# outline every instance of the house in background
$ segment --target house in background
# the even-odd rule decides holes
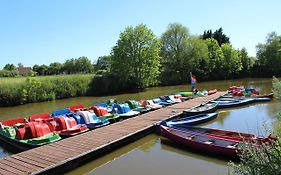
[[[30,67],[25,67],[22,66],[18,67],[18,69],[19,75],[23,76],[27,76],[30,72],[31,70],[32,72],[32,68]]]

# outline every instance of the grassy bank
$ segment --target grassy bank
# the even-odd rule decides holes
[[[59,75],[53,76],[31,77],[4,78],[0,78],[0,106],[8,106],[21,104],[35,102],[45,101],[64,98],[87,95],[89,93],[90,85],[94,75],[92,74],[75,74],[73,75]]]

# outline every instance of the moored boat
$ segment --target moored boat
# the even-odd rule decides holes
[[[215,112],[218,108],[218,102],[207,102],[209,103],[202,104],[193,108],[185,110],[182,112],[188,115],[193,115],[205,113],[210,113]]]
[[[240,141],[230,140],[225,139],[221,138],[211,137],[208,135],[201,134],[197,134],[191,131],[187,130],[183,130],[163,125],[160,125],[160,129],[161,135],[173,141],[186,146],[186,147],[200,151],[211,153],[217,155],[226,157],[231,158],[237,158],[237,152],[239,148],[242,144]]]
[[[217,117],[218,115],[218,113],[199,114],[197,115],[190,116],[183,113],[181,114],[181,118],[173,119],[168,121],[164,121],[161,123],[164,123],[169,126],[173,126],[190,125],[194,125],[203,123],[211,120]]]
[[[155,103],[151,100],[141,100],[140,102],[141,106],[148,107],[152,110],[154,110],[162,108],[164,106]]]
[[[144,113],[148,112],[152,109],[148,107],[144,107],[140,105],[140,103],[134,100],[128,100],[124,102],[127,103],[129,106],[133,111],[137,111],[141,113],[141,114]]]
[[[51,118],[49,113],[43,113],[41,114],[37,114],[29,116],[29,121],[33,121],[37,122],[46,123],[49,127],[52,132],[56,132],[57,133],[62,137],[66,137],[73,136],[79,134],[80,134],[89,130],[86,125],[79,125],[73,117],[61,116],[57,116],[53,118]]]
[[[47,123],[34,122],[18,123],[14,125],[8,126],[2,124],[5,123],[12,123],[8,120],[0,122],[2,123],[0,131],[0,141],[4,147],[12,152],[19,152],[27,150],[33,148],[41,146],[47,144],[55,142],[61,139],[61,137],[56,133],[51,131]]]
[[[128,118],[133,117],[140,114],[140,112],[139,111],[135,111],[131,110],[128,104],[127,103],[124,103],[120,104],[114,104],[112,109],[112,113],[118,113],[116,114],[120,115],[121,118],[124,119]]]
[[[93,110],[98,117],[105,118],[111,123],[113,123],[120,120],[121,119],[120,115],[116,114],[118,113],[113,114],[109,113],[107,109],[103,107],[99,106],[93,106],[89,108],[89,110]]]
[[[240,106],[248,104],[255,101],[254,99],[250,98],[237,99],[229,98],[221,98],[213,101],[218,102],[218,106],[219,110],[221,108],[226,108]]]
[[[257,137],[253,134],[244,133],[225,130],[216,129],[208,128],[203,128],[190,126],[184,125],[186,126],[169,126],[165,124],[160,125],[160,131],[162,135],[178,143],[185,145],[190,148],[211,153],[222,156],[226,156],[230,158],[236,158],[241,146],[248,143],[251,143],[256,146],[260,146],[261,144],[268,143],[271,145],[276,141],[276,138],[270,136],[266,137]]]

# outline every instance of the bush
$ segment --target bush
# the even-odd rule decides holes
[[[273,76],[273,78],[272,83],[274,96],[278,99],[281,99],[281,83],[277,78]]]
[[[277,140],[274,144],[264,144],[260,147],[258,147],[252,144],[246,144],[242,149],[242,151],[240,155],[240,163],[238,164],[231,163],[231,164],[234,169],[235,170],[231,173],[233,174],[240,175],[280,175],[281,173],[281,140]]]

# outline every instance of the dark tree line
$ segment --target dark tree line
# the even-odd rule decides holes
[[[83,74],[89,73],[93,73],[94,71],[94,66],[91,62],[91,60],[86,57],[80,57],[76,59],[72,58],[67,60],[63,63],[55,62],[48,65],[42,64],[43,65],[39,65],[35,64],[32,68],[32,72],[31,70],[27,75],[29,76],[40,75],[40,76],[45,75],[49,75],[70,74],[84,73]],[[0,71],[0,77],[14,77],[19,75],[18,68],[13,64],[6,64],[3,69],[3,70]],[[18,66],[22,66],[23,68],[23,65]]]

